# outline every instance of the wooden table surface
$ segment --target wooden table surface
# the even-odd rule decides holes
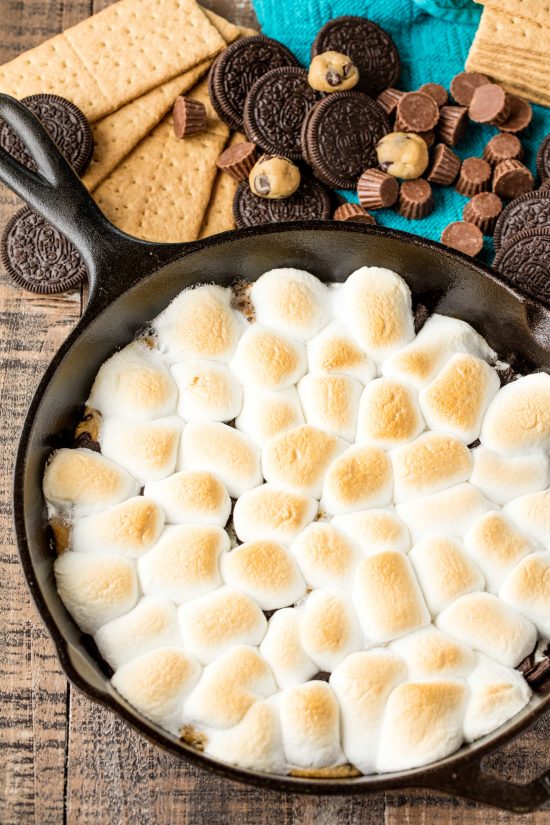
[[[550,808],[521,817],[421,791],[395,792],[355,798],[313,798],[265,791],[230,782],[177,760],[155,748],[107,711],[89,701],[67,683],[48,637],[31,602],[18,563],[11,518],[12,468],[22,420],[33,391],[49,361],[78,318],[82,307],[80,292],[51,297],[35,296],[14,287],[0,271],[0,441],[2,452],[0,475],[0,824],[11,825],[74,823],[81,825],[123,824],[234,825],[359,825],[366,822],[386,825],[522,823],[550,825]],[[0,0],[0,64],[109,4],[113,0]],[[486,763],[486,771],[518,781],[528,781],[548,768],[548,741],[550,726],[549,717]],[[255,24],[249,0],[211,0],[204,4],[240,24]],[[19,204],[7,189],[0,188],[0,228]]]

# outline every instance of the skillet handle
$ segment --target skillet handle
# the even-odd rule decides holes
[[[0,146],[0,180],[68,238],[80,252],[88,268],[89,274],[90,295],[88,305],[106,305],[132,285],[161,266],[188,251],[190,244],[158,244],[141,241],[122,232],[109,222],[97,206],[81,181],[35,115],[16,99],[0,93],[0,118],[8,124],[23,142],[35,161],[39,172],[34,172],[23,166]]]

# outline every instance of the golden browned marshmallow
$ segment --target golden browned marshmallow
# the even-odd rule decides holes
[[[308,342],[307,347],[308,366],[310,373],[323,373],[347,375],[358,380],[364,385],[376,376],[376,365],[359,346],[341,321],[332,321],[317,335]]]
[[[353,589],[353,600],[365,637],[372,642],[381,643],[389,641],[419,628],[429,623],[430,616],[410,562],[403,552],[389,550],[378,552],[369,556],[362,561],[357,571]]]
[[[79,552],[93,552],[98,551],[136,558],[151,548],[158,539],[164,526],[164,511],[152,499],[144,496],[135,496],[107,510],[84,517],[75,521],[72,528],[71,537],[72,549]]]
[[[251,170],[249,176],[249,183],[251,191],[258,196],[269,199],[282,199],[290,196],[298,189],[301,180],[300,169],[289,159],[282,156],[265,154],[260,157]]]
[[[269,700],[255,702],[236,725],[227,730],[212,730],[209,734],[205,752],[216,758],[251,770],[283,774],[286,769],[286,761],[284,756],[278,710],[275,702]]]
[[[280,435],[269,441],[262,451],[262,466],[265,479],[274,484],[317,498],[321,497],[323,480],[326,469],[335,456],[347,446],[346,442],[331,434],[310,425],[303,425]]]
[[[505,506],[504,511],[521,530],[542,544],[546,549],[550,550],[550,490],[545,490],[540,492],[524,495],[510,502]]]
[[[387,649],[376,648],[371,650],[353,653],[341,662],[331,675],[329,682],[339,701],[340,708],[342,745],[346,758],[365,774],[373,773],[376,769],[376,759],[378,751],[379,737],[387,701],[393,689],[408,677],[405,663],[399,656]]]
[[[347,90],[353,88],[359,80],[359,71],[347,55],[334,51],[326,51],[313,57],[310,64],[308,74],[308,84],[317,91],[328,93]]]
[[[391,464],[386,454],[380,448],[367,445],[353,445],[340,454],[330,465],[326,472],[321,500],[321,509],[332,515],[387,505],[391,500],[393,484]]]
[[[541,452],[509,458],[504,457],[484,446],[478,446],[472,453],[474,463],[471,479],[471,483],[477,486],[489,498],[499,504],[503,505],[515,498],[531,492],[536,492],[544,489],[550,485],[550,458]]]
[[[221,581],[219,571],[219,556],[229,550],[230,542],[227,534],[220,526],[204,524],[185,524],[167,526],[155,546],[139,559],[138,566],[140,581],[144,593],[149,595],[163,596],[180,605],[218,587]]]
[[[464,540],[465,546],[469,554],[475,561],[485,576],[487,590],[496,594],[508,574],[524,556],[541,548],[517,528],[507,515],[500,512],[489,512],[476,520],[467,533]]]
[[[79,553],[68,551],[57,558],[54,564],[55,579],[59,595],[65,606],[83,632],[93,634],[103,625],[131,610],[138,600],[138,586],[136,573],[133,563],[124,558],[100,553]]]
[[[200,674],[200,666],[194,657],[177,648],[171,647],[159,647],[131,660],[118,668],[112,678],[112,684],[123,697],[139,711],[156,723],[166,728],[172,733],[177,735],[183,719],[183,704],[186,696],[196,683]]]
[[[401,132],[393,132],[384,136],[379,142],[376,148],[379,164],[382,170],[395,177],[407,180],[419,178],[427,168],[429,161],[428,147],[424,139],[417,134]]]
[[[531,691],[522,674],[512,668],[504,666],[481,654],[477,654],[478,665],[468,678],[469,696],[464,721],[464,733],[466,741],[472,741],[496,729],[521,710],[528,702],[531,696]]]
[[[426,536],[436,534],[448,533],[462,539],[475,521],[489,511],[496,509],[495,505],[486,499],[478,489],[467,483],[459,484],[437,493],[397,505],[396,510],[408,527],[414,544]]]
[[[242,389],[236,378],[226,365],[218,362],[195,359],[172,365],[171,372],[178,388],[178,414],[186,421],[196,420],[229,421],[235,418],[241,410],[242,402]]]
[[[432,494],[458,483],[469,480],[472,469],[472,460],[470,452],[462,440],[454,436],[433,432],[425,432],[412,442],[392,450],[389,456],[392,464],[394,484],[393,499],[398,503],[422,496]]]
[[[419,399],[422,412],[429,428],[449,433],[463,439],[468,444],[478,439],[484,414],[491,400],[498,390],[500,383],[497,372],[484,361],[469,354],[458,353],[450,358],[434,380],[420,392]]]
[[[307,527],[297,538],[292,545],[291,549],[308,585],[313,588],[330,587],[347,587],[351,586],[356,569],[363,557],[358,545],[343,532],[328,522],[314,522]]]
[[[243,404],[242,409],[235,421],[235,427],[248,434],[259,446],[263,446],[272,438],[305,422],[296,387],[292,386],[277,391],[261,390],[249,387],[243,389]]]
[[[286,544],[291,543],[315,517],[318,509],[318,502],[312,497],[280,488],[270,484],[263,484],[243,494],[236,502],[233,515],[233,525],[238,538],[244,543],[261,539],[276,541]]]
[[[254,323],[246,332],[240,340],[230,366],[243,386],[267,390],[276,390],[285,388],[297,382],[306,373],[307,365],[305,348],[302,343],[259,323]]]
[[[436,629],[432,624],[415,632],[396,640],[389,645],[389,649],[404,660],[408,669],[408,678],[413,679],[450,678],[466,678],[476,665],[476,655],[471,648]]]
[[[264,611],[288,606],[299,600],[305,593],[306,585],[297,565],[289,551],[282,545],[274,541],[264,540],[256,540],[239,546],[221,558],[221,570],[224,581],[249,595]]]
[[[363,386],[356,379],[343,375],[321,374],[307,374],[300,381],[298,385],[298,391],[306,422],[312,425],[329,431],[350,442],[354,442],[356,431],[358,406]]]
[[[380,739],[377,767],[379,771],[405,770],[427,764],[442,758],[457,749],[463,740],[463,720],[467,695],[466,687],[463,681],[450,680],[406,682],[397,686],[388,699]]]
[[[45,468],[43,483],[43,493],[48,504],[62,510],[71,510],[76,517],[98,512],[113,506],[139,492],[138,482],[121,467],[98,453],[87,449],[75,449],[61,448],[53,453]]]
[[[424,429],[425,425],[415,392],[405,385],[393,379],[381,377],[370,382],[364,389],[359,405],[356,442],[361,443],[368,443],[386,450],[393,448],[417,438]]]
[[[146,422],[135,422],[113,417],[104,419],[101,427],[99,440],[103,454],[122,466],[143,484],[148,481],[164,478],[174,472],[177,456],[179,440],[184,424],[177,415]]]
[[[300,628],[302,613],[298,608],[285,608],[276,611],[269,620],[266,634],[260,645],[260,652],[270,665],[278,685],[282,689],[308,681],[318,671],[318,667],[305,652],[300,639]]]
[[[519,611],[534,623],[543,639],[550,637],[550,551],[538,553],[533,553],[522,559],[506,578],[499,591],[499,598]]]
[[[183,605],[179,609],[179,621],[186,648],[203,663],[209,663],[228,650],[236,645],[243,644],[258,645],[264,635],[266,628],[266,619],[257,604],[248,596],[232,587],[225,586]]]
[[[485,583],[484,577],[478,566],[464,550],[460,541],[452,536],[440,535],[433,535],[422,540],[413,547],[409,555],[417,576],[425,599],[432,616],[436,616],[455,599],[468,592],[484,589]]]
[[[483,445],[505,456],[511,457],[517,455],[548,450],[550,446],[550,376],[546,373],[535,373],[521,378],[503,387],[495,397],[488,410],[483,423],[481,438]]]
[[[318,333],[330,320],[330,292],[325,284],[308,272],[292,268],[277,268],[269,271],[260,276],[250,287],[250,298],[254,308],[256,321],[277,330],[286,335],[305,341]]]
[[[223,528],[229,518],[231,507],[231,501],[225,486],[213,473],[204,471],[181,471],[161,480],[147,482],[143,493],[163,508],[168,524],[189,523],[199,523],[216,524]]]
[[[138,340],[133,342],[109,358],[99,369],[86,405],[100,412],[104,415],[118,416],[129,419],[146,420],[170,415],[176,412],[177,389],[161,354],[156,350],[149,347],[143,342]]]
[[[321,588],[313,591],[308,595],[301,610],[300,638],[303,649],[321,671],[332,671],[346,656],[362,647],[362,635],[357,616],[346,591],[333,588]]]
[[[335,694],[327,683],[314,680],[302,685],[293,686],[285,690],[280,696],[280,716],[285,754],[288,762],[292,765],[304,768],[332,766],[339,762],[343,761],[340,746],[339,721],[339,707]]]
[[[152,323],[156,332],[160,349],[172,363],[189,359],[209,359],[226,362],[230,360],[240,336],[246,327],[245,318],[231,308],[232,290],[213,285],[203,285],[196,288],[184,289]]]
[[[345,514],[334,517],[331,523],[355,542],[365,552],[375,552],[381,550],[398,550],[406,553],[412,546],[408,529],[404,522],[392,511],[379,509],[372,509]]]

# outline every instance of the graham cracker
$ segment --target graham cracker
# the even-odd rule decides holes
[[[508,49],[521,50],[525,55],[525,61],[527,65],[531,57],[538,57],[548,58],[550,51],[550,28],[525,18],[512,15],[489,8],[484,8],[472,46],[474,49],[477,43],[485,42],[499,47],[502,51],[503,57],[503,62]]]
[[[545,26],[550,27],[550,4],[541,0],[475,0],[478,4],[513,15],[524,17]]]
[[[233,213],[233,203],[238,184],[230,175],[218,170],[210,199],[200,231],[199,238],[203,238],[235,228],[235,223]],[[244,134],[236,132],[232,136],[229,142],[230,146],[247,140]]]

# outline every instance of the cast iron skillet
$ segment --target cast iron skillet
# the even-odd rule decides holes
[[[204,756],[137,713],[110,685],[108,670],[90,639],[81,633],[58,598],[52,572],[53,553],[49,544],[41,482],[45,461],[52,449],[68,443],[98,368],[114,350],[130,341],[137,329],[154,317],[184,287],[204,281],[228,285],[237,277],[253,280],[266,270],[283,265],[307,269],[322,278],[341,281],[362,264],[376,264],[396,270],[407,280],[415,296],[432,310],[469,320],[501,355],[515,351],[528,368],[550,368],[550,310],[521,295],[499,281],[490,270],[435,243],[383,228],[330,222],[308,222],[267,226],[226,233],[196,243],[160,245],[138,241],[118,231],[101,213],[35,117],[14,99],[0,94],[0,117],[7,121],[27,145],[38,164],[39,174],[26,170],[2,150],[0,154],[0,179],[57,227],[77,246],[89,267],[89,300],[82,318],[54,358],[37,389],[24,424],[15,467],[14,512],[20,558],[32,596],[54,642],[66,677],[89,697],[111,709],[148,739],[170,752],[234,779],[279,790],[320,794],[356,794],[408,787],[430,788],[516,811],[532,811],[550,799],[550,771],[524,786],[482,774],[482,758],[529,727],[550,708],[550,696],[533,698],[528,707],[502,728],[429,767],[397,773],[337,779],[274,776],[237,768]]]

